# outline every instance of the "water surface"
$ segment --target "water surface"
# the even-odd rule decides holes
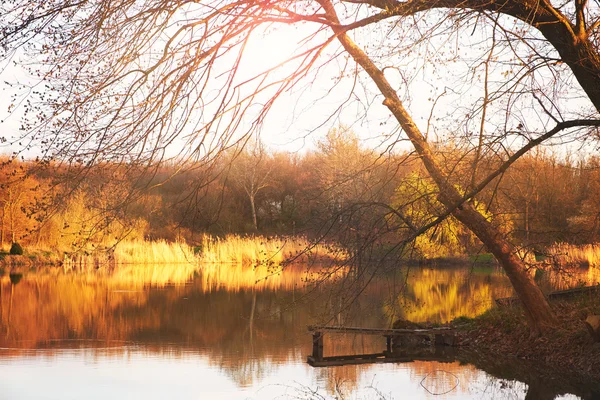
[[[306,276],[292,272],[260,280],[239,274],[234,277],[220,270],[213,276],[188,277],[176,284],[111,274],[77,274],[58,270],[51,273],[25,274],[20,280],[4,276],[0,279],[0,399],[199,399],[263,399],[286,398],[315,399],[340,397],[360,399],[440,398],[457,399],[593,398],[594,383],[580,382],[568,377],[553,377],[551,372],[532,373],[537,367],[477,359],[471,362],[422,362],[315,368],[304,363],[312,345],[305,326],[322,322],[367,327],[388,327],[391,320],[398,317],[419,321],[445,321],[460,315],[477,315],[492,305],[493,298],[510,296],[512,292],[504,275],[493,267],[475,269],[466,265],[459,268],[412,268],[407,276],[376,279],[352,305],[340,300],[343,293],[329,287],[314,288],[306,284]],[[329,335],[325,341],[325,355],[359,354],[381,352],[385,346],[384,338],[347,335]],[[596,278],[587,270],[574,277],[559,279],[545,276],[546,285],[563,287]],[[544,382],[552,378],[553,386]]]

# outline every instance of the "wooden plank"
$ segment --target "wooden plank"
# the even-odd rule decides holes
[[[372,363],[407,363],[417,361],[453,362],[454,358],[446,359],[434,356],[402,356],[398,357],[388,356],[384,353],[379,353],[375,354],[354,356],[347,356],[325,357],[321,360],[316,360],[311,357],[307,357],[307,363],[313,367],[325,367],[351,365],[367,364]]]
[[[308,326],[308,332],[315,332],[341,333],[360,334],[388,336],[412,334],[425,334],[448,333],[453,332],[454,328],[445,327],[433,328],[411,329],[388,329],[368,328],[354,327],[332,326]]]
[[[311,356],[307,357],[307,363],[314,367],[336,366],[349,365],[353,365],[362,364],[383,362],[386,358],[385,353],[377,353],[373,354],[353,355],[339,356],[335,356],[325,357],[321,360],[317,360]]]
[[[371,353],[363,354],[349,355],[345,355],[331,356],[323,357],[323,360],[336,361],[350,360],[361,359],[371,359],[385,357],[386,353],[384,352],[382,353]]]

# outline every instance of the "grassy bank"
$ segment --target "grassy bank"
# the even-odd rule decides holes
[[[47,264],[62,265],[71,268],[99,268],[107,265],[140,264],[225,264],[248,265],[280,265],[298,261],[306,262],[347,258],[347,252],[337,246],[311,243],[308,239],[301,237],[275,237],[230,235],[221,238],[204,235],[198,242],[191,244],[180,242],[133,240],[124,240],[117,243],[94,244],[86,248],[76,250],[52,248],[42,246],[24,246],[24,254],[20,256],[9,255],[7,247],[0,252],[0,263],[6,266],[15,265],[43,265]]]
[[[49,266],[57,266],[61,264],[63,259],[63,253],[40,247],[27,249],[23,255],[10,255],[8,249],[4,249],[0,250],[0,268],[25,268]]]
[[[337,246],[313,245],[305,238],[266,237],[259,236],[245,237],[231,235],[224,238],[204,237],[193,246],[182,242],[152,241],[122,241],[112,246],[100,245],[76,252],[38,247],[25,246],[23,255],[8,255],[8,249],[0,254],[0,268],[6,272],[22,272],[51,266],[59,267],[65,272],[89,273],[109,275],[119,281],[138,284],[164,285],[171,283],[186,283],[196,275],[202,275],[204,284],[210,289],[273,288],[279,287],[294,288],[306,282],[322,279],[321,272],[291,265],[301,261],[306,266],[321,261],[348,257],[346,253]]]

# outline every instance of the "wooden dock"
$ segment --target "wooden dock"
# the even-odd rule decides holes
[[[415,329],[385,329],[335,326],[308,326],[308,331],[312,333],[313,337],[313,343],[312,354],[307,357],[307,363],[312,366],[316,367],[371,363],[400,362],[408,362],[418,360],[431,360],[435,357],[425,356],[398,356],[394,351],[396,341],[401,337],[406,336],[429,336],[431,344],[451,346],[454,344],[454,330],[448,327]],[[324,357],[323,338],[325,333],[332,334],[348,334],[371,335],[381,336],[386,338],[386,349],[382,353],[336,356]]]

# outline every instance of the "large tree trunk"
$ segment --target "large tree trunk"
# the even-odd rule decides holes
[[[523,306],[532,335],[542,334],[550,327],[556,324],[555,318],[545,297],[526,270],[523,262],[516,256],[514,247],[476,210],[468,203],[462,201],[462,197],[458,189],[449,182],[448,176],[441,168],[428,143],[403,105],[396,92],[386,79],[383,73],[362,50],[349,37],[340,27],[340,22],[330,0],[318,0],[324,9],[327,17],[332,24],[332,28],[337,35],[339,41],[345,49],[353,58],[370,76],[385,98],[383,103],[392,112],[420,156],[424,165],[439,189],[439,200],[451,211],[453,215],[477,236],[494,255],[506,272]]]
[[[515,249],[492,224],[468,203],[466,203],[454,210],[453,215],[473,232],[485,245],[503,267],[511,283],[523,305],[524,309],[532,335],[538,336],[554,325],[556,321],[544,295],[534,281],[532,277],[526,270],[524,263],[517,255]]]

